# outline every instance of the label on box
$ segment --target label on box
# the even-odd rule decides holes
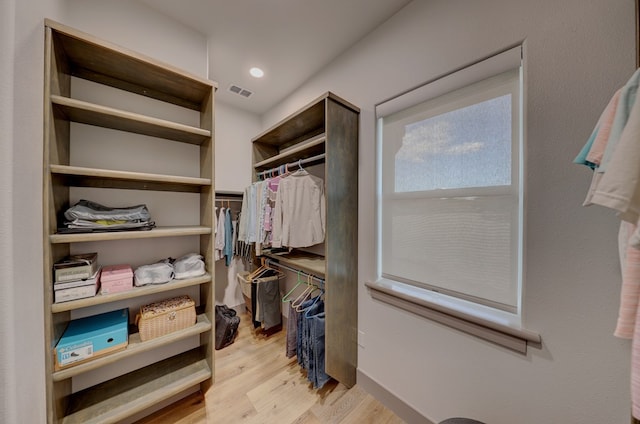
[[[93,344],[90,340],[79,344],[61,348],[58,349],[59,365],[62,366],[66,365],[82,360],[89,358],[93,356]]]
[[[97,252],[84,254],[71,255],[58,262],[53,265],[55,282],[63,282],[91,278],[96,272],[98,268],[97,257]]]
[[[69,288],[65,289],[58,290],[54,290],[54,302],[59,303],[74,300],[90,297],[92,297],[96,295],[97,288],[95,284],[89,285]]]

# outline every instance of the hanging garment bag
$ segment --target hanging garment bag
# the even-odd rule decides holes
[[[215,310],[216,316],[215,318],[216,322],[215,341],[215,349],[218,350],[223,348],[233,343],[238,330],[240,319],[236,314],[235,310],[229,308],[225,305],[216,305]]]

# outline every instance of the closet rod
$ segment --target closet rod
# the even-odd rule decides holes
[[[235,202],[242,203],[242,198],[232,198],[220,197],[216,197],[215,199],[216,203],[217,201],[226,202]]]
[[[316,276],[300,270],[278,262],[274,260],[267,258],[265,263],[268,265],[276,266],[280,268],[288,270],[295,273],[300,273],[306,276],[308,276],[324,285],[325,281],[325,280],[321,278]]]
[[[263,177],[271,173],[280,173],[281,167],[290,168],[297,166],[301,167],[304,164],[321,160],[325,158],[325,154],[323,153],[318,155],[303,159],[283,165],[260,172],[256,173],[258,177]]]

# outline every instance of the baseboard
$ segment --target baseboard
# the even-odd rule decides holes
[[[357,385],[377,399],[381,403],[388,408],[393,411],[396,415],[409,424],[436,424],[423,416],[410,406],[401,400],[359,369],[357,371]]]

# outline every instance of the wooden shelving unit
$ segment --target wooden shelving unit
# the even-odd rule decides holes
[[[43,224],[44,275],[47,419],[49,423],[116,423],[195,386],[204,392],[213,383],[214,319],[213,239],[214,227],[214,101],[215,83],[47,19],[45,25],[45,58]],[[73,243],[102,242],[171,237],[197,237],[208,273],[200,277],[173,281],[163,285],[140,287],[132,290],[62,303],[53,303],[52,265],[70,253]],[[130,334],[128,348],[57,371],[54,370],[53,350],[71,317],[72,311],[134,299],[143,301],[154,294],[199,287],[198,321],[190,328],[141,343],[138,333]],[[157,227],[151,230],[93,233],[58,233],[60,215],[70,206],[70,187],[80,187],[199,193],[200,220],[189,225]],[[145,135],[199,147],[199,177],[192,177],[84,167],[70,163],[71,122]],[[196,111],[199,115],[199,126],[193,126],[76,99],[71,96],[72,76]],[[199,347],[74,393],[72,389],[72,378],[127,358],[194,337],[199,337]]]
[[[324,173],[326,208],[326,230],[323,254],[314,254],[296,250],[285,255],[265,253],[265,256],[294,268],[325,279],[325,366],[327,374],[349,387],[356,384],[357,353],[357,281],[358,177],[358,141],[359,111],[357,107],[329,91],[253,139],[253,162],[256,173],[290,163],[324,154]]]

